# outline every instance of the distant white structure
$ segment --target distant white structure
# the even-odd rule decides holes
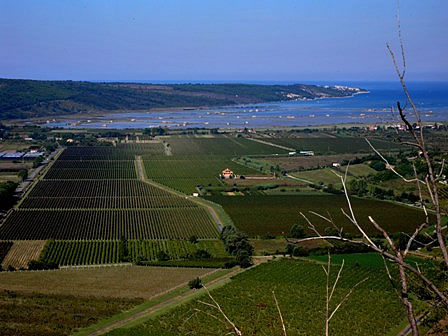
[[[331,164],[333,165],[331,166],[336,167],[341,167],[341,164],[336,162],[335,162]]]
[[[299,153],[300,155],[309,156],[314,156],[314,151],[300,151]]]

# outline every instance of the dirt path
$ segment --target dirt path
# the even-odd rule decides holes
[[[160,303],[145,310],[141,311],[121,320],[117,321],[94,332],[88,335],[93,336],[102,335],[108,332],[118,328],[122,327],[127,324],[135,321],[141,318],[145,317],[149,317],[157,312],[170,306],[173,306],[191,297],[191,298],[195,296],[199,293],[205,293],[205,289],[201,289],[197,290],[190,290]],[[254,257],[254,266],[246,269],[237,268],[231,272],[226,274],[211,281],[207,283],[207,288],[211,288],[227,280],[236,275],[261,264],[267,261],[272,258],[260,258]]]
[[[263,144],[275,147],[286,150],[293,152],[297,151],[296,150],[296,149],[280,145],[272,143],[258,139],[252,138],[248,138],[246,139],[250,140]]]
[[[224,226],[223,222],[221,220],[213,207],[209,205],[204,201],[197,197],[190,196],[186,196],[185,194],[178,192],[164,185],[158,183],[149,179],[146,179],[144,172],[143,163],[141,156],[136,156],[136,164],[138,176],[139,179],[144,182],[151,185],[175,195],[181,197],[183,197],[204,208],[208,211],[220,230],[221,231]]]
[[[313,184],[313,182],[303,179],[295,177],[289,174],[286,174],[286,177],[297,180],[303,182],[310,184]]]

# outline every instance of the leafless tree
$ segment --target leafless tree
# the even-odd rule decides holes
[[[412,126],[406,114],[406,109],[397,101],[397,108],[401,120],[405,125],[412,141],[399,140],[402,144],[416,148],[426,164],[426,173],[424,177],[420,178],[413,163],[414,178],[407,178],[399,173],[377,149],[366,139],[373,150],[386,164],[386,168],[390,170],[406,183],[416,183],[419,194],[420,204],[425,214],[425,222],[418,226],[412,235],[408,235],[408,240],[405,248],[401,249],[391,238],[388,233],[372,216],[368,217],[373,226],[382,234],[387,244],[386,248],[375,243],[363,229],[356,218],[346,186],[347,167],[345,176],[337,174],[341,180],[348,207],[349,213],[342,209],[343,213],[357,229],[361,235],[361,240],[344,238],[341,229],[338,236],[322,236],[305,214],[301,214],[308,224],[309,229],[314,232],[316,236],[293,241],[296,243],[305,241],[322,239],[327,240],[337,240],[350,243],[364,245],[378,253],[384,258],[398,265],[401,291],[400,297],[405,307],[413,335],[418,335],[417,324],[412,304],[408,297],[408,278],[406,272],[410,272],[417,276],[439,299],[444,305],[448,305],[448,300],[444,293],[428,278],[421,272],[419,268],[415,268],[405,261],[411,247],[422,230],[429,226],[429,215],[422,194],[422,185],[427,190],[436,218],[435,224],[436,240],[443,256],[444,263],[448,268],[448,254],[445,240],[442,230],[442,213],[438,188],[438,184],[442,176],[444,165],[444,160],[437,174],[425,140],[424,127],[420,114],[409,92],[405,81],[406,67],[406,60],[401,31],[400,14],[400,8],[398,3],[397,18],[397,26],[401,55],[401,69],[398,63],[396,57],[390,45],[386,44],[401,85],[411,109],[411,115],[416,119],[416,126]],[[335,226],[334,220],[311,211],[311,214],[316,215]],[[391,276],[385,259],[385,265],[388,276]]]

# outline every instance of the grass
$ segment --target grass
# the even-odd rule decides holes
[[[272,293],[274,289],[289,335],[322,335],[324,328],[324,306],[325,278],[321,265],[297,260],[283,259],[258,266],[236,276],[231,282],[220,288],[212,291],[213,296],[232,321],[247,335],[283,335]],[[347,265],[344,269],[342,278],[334,296],[334,302],[341,300],[354,284],[366,277],[370,278],[357,288],[331,321],[331,335],[349,335],[386,334],[403,320],[404,313],[400,300],[394,293],[386,274],[360,260],[360,267]],[[109,334],[126,336],[135,335],[222,335],[232,331],[227,323],[218,321],[210,315],[220,315],[213,309],[194,300],[128,329],[117,329]],[[205,296],[197,298],[206,302],[211,301]],[[338,268],[333,267],[333,278]]]
[[[341,212],[341,207],[348,211],[344,195],[328,195],[316,196],[292,195],[276,196],[236,196],[232,197],[216,196],[209,198],[215,202],[221,204],[238,228],[252,237],[262,237],[268,234],[279,235],[283,233],[288,233],[293,224],[300,223],[306,227],[308,226],[298,212],[304,212],[322,233],[331,224],[308,212],[314,211],[328,217],[330,215],[336,224],[344,227],[344,232],[360,235],[358,231]],[[376,229],[369,223],[368,216],[372,215],[388,232],[412,232],[421,222],[424,218],[424,214],[419,210],[389,202],[366,199],[352,198],[352,204],[358,220],[368,234],[378,235]]]
[[[350,165],[348,169],[348,173],[353,176],[358,177],[366,176],[375,174],[376,172],[374,169],[369,166],[365,164],[358,164],[354,165]],[[341,171],[342,170],[345,172],[346,167],[341,167]]]
[[[113,267],[65,269],[50,271],[18,272],[0,272],[0,289],[18,291],[30,293],[34,292],[47,295],[70,295],[104,297],[137,298],[149,299],[155,295],[159,295],[196,277],[202,277],[211,272],[211,269],[188,268],[150,267],[125,266],[113,266]]]
[[[308,181],[314,184],[318,185],[322,183],[326,185],[332,184],[334,187],[338,186],[342,186],[340,178],[333,172],[340,174],[342,173],[330,168],[322,168],[324,169],[313,170],[298,172],[291,173],[291,175],[300,179]],[[347,184],[352,179],[349,175],[347,178]]]

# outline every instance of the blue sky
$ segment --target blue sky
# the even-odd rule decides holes
[[[389,41],[397,48],[395,22],[396,2],[392,0],[231,0],[222,1],[208,0],[81,0],[71,1],[49,0],[0,0],[0,77],[43,79],[102,80],[282,80],[289,81],[312,80],[385,80],[396,79],[384,44]],[[410,80],[448,80],[448,27],[446,23],[448,2],[444,0],[404,0],[401,5],[402,28],[406,47]]]

